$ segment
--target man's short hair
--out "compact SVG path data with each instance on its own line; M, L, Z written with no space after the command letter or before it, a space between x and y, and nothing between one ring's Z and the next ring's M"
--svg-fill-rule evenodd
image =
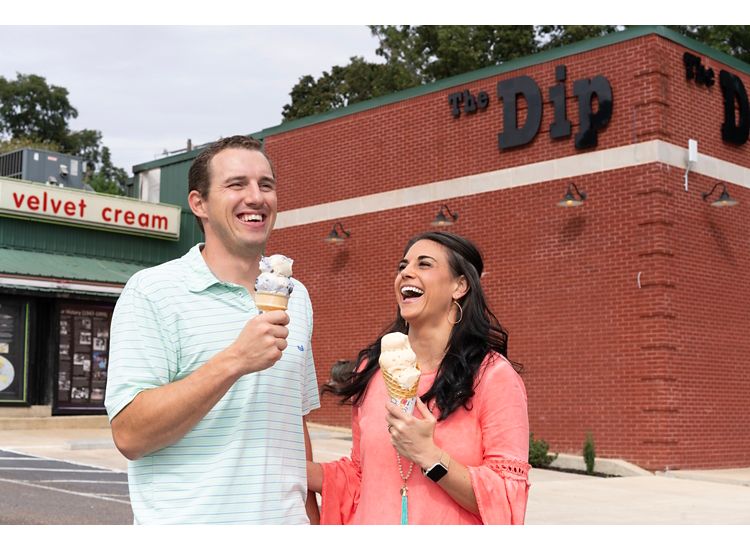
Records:
M220 152L227 149L246 149L260 152L266 159L271 167L272 173L275 179L275 171L271 162L263 150L262 143L256 139L248 136L236 135L220 139L213 143L201 151L199 155L195 158L189 170L188 178L189 192L196 190L204 199L208 196L210 185L210 163L214 156ZM202 221L196 215L196 219L202 232L204 231Z

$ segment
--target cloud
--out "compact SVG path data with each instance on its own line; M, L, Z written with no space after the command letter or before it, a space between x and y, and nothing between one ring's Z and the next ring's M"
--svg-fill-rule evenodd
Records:
M0 33L0 75L13 79L17 72L42 75L50 83L68 88L71 104L79 110L79 117L71 122L72 129L87 128L101 130L104 143L111 148L114 163L130 171L133 165L153 160L163 151L183 148L188 138L198 144L236 133L248 134L279 124L283 105L289 102L289 93L300 77L308 73L317 77L334 65L346 64L351 56L360 55L371 61L381 60L375 54L377 42L366 26L64 26L57 27L5 26Z

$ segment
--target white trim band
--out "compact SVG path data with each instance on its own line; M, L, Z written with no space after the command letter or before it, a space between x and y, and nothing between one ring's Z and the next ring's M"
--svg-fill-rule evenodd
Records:
M280 212L274 229L280 229L357 216L382 211L434 202L560 179L654 163L661 163L683 169L687 166L688 149L659 140L645 142L575 155L489 172L337 201ZM691 168L691 172L750 188L750 169L706 155L699 155L699 160Z
M6 277L0 277L0 289L5 286L20 288L54 290L72 292L76 292L95 293L104 295L119 296L122 292L123 286L100 285L49 280Z

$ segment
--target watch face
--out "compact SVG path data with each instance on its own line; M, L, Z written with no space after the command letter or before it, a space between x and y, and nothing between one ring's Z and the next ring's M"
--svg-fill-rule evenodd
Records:
M430 469L425 472L426 478L427 477L433 481L437 482L438 481L447 474L447 469L442 463L438 463L433 465Z

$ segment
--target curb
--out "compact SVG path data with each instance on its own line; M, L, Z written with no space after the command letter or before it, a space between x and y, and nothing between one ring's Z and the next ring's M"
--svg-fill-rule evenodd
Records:
M596 457L594 467L594 472L607 475L614 475L623 477L646 476L653 476L654 474L636 465L621 459L602 458ZM576 455L559 453L557 458L549 466L555 468L578 470L585 473L586 469L584 457Z
M74 429L78 428L95 429L109 428L109 421L107 415L97 415L95 416L66 416L44 417L0 417L0 430L25 430L58 429Z

